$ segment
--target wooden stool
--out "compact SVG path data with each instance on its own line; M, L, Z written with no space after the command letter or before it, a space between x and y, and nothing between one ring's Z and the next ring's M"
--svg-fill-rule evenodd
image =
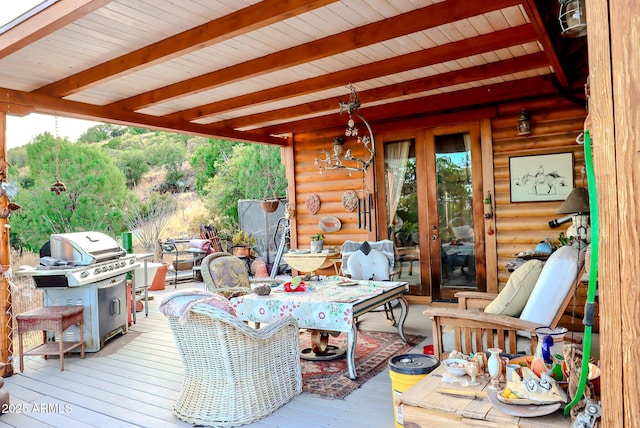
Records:
M82 359L85 355L84 351L83 310L83 306L48 306L29 311L16 316L17 328L19 337L20 371L24 371L23 356L42 355L46 359L48 355L59 355L61 371L64 371L64 354L73 349L80 347ZM34 330L42 330L44 343L28 351L23 352L23 333ZM75 342L67 342L63 341L65 330L74 324L79 324L79 341ZM53 331L58 333L60 339L58 343L47 341L47 331Z

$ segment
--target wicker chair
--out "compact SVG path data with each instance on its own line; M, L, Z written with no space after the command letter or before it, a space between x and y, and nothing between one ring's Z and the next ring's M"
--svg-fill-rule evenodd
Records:
M203 303L196 303L191 309L188 321L182 325L177 317L167 316L186 371L181 393L172 410L179 419L189 423L208 426L231 427L258 421L276 410L302 391L298 323L290 316L256 331L225 311Z

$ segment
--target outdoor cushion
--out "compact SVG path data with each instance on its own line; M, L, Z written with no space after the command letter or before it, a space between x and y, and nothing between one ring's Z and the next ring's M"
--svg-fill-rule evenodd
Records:
M485 308L485 312L500 315L505 315L515 317L519 317L526 304L543 268L544 263L542 261L533 259L526 262L513 272L504 288L492 302Z
M360 250L354 252L348 260L348 269L352 278L368 280L370 279L384 281L389 279L389 263L387 257L380 251L372 248L367 255Z
M563 246L552 254L546 262L527 303L521 313L520 319L540 324L546 326L551 324L560 307L576 278L578 270L581 268L579 260L579 251L571 246Z

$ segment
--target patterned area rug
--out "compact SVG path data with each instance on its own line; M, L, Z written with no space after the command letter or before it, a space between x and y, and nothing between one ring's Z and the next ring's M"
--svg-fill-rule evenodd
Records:
M394 356L405 354L424 339L424 337L407 335L409 342L405 343L397 333L359 331L355 355L355 364L358 377L355 381L348 377L346 360L344 356L334 360L326 361L310 361L301 359L303 382L303 391L328 399L342 399L373 377L387 368L389 359ZM342 333L339 337L329 336L329 344L346 348L346 333ZM309 332L302 331L300 337L301 349L309 348L312 344Z

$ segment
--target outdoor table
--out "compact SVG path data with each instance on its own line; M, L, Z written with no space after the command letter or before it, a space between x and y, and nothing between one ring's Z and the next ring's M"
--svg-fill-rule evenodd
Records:
M396 299L400 302L401 312L398 322L398 333L406 343L407 339L403 330L408 311L408 306L404 296L409 287L407 282L380 281L358 281L324 280L307 282L304 292L286 292L279 288L274 288L268 296L260 296L256 294L250 294L237 297L231 299L237 315L241 320L259 323L272 323L285 316L291 315L297 320L300 328L347 333L347 350L346 354L349 378L357 379L355 368L355 346L357 338L356 318L382 305Z

